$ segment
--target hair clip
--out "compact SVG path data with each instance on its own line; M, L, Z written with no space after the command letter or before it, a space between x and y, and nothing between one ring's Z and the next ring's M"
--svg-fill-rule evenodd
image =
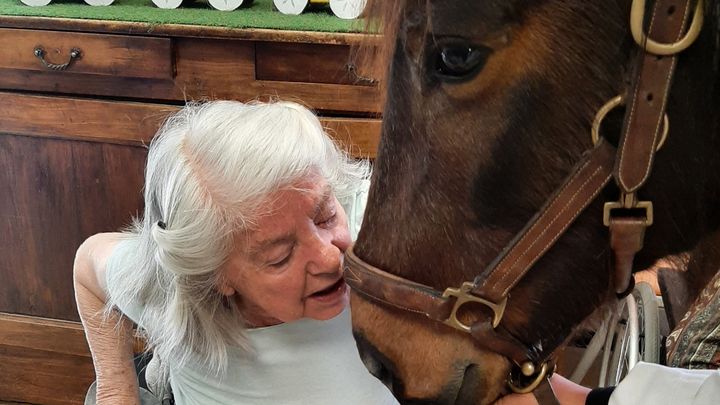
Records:
M164 230L168 227L167 226L166 223L162 221L158 221L157 224L157 226Z

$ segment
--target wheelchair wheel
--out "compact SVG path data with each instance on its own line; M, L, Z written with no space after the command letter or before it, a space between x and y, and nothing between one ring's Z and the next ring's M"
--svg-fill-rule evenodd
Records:
M618 310L611 319L605 342L603 359L600 376L599 386L613 386L619 383L635 365L639 361L654 363L659 363L660 357L659 308L657 299L651 287L645 283L638 283L632 293L618 304Z

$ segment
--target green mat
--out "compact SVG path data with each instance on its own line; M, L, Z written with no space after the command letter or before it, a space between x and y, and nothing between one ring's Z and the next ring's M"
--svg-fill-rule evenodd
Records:
M158 8L149 0L117 0L109 6L90 6L82 0L53 0L48 6L34 7L27 6L19 0L0 0L0 15L17 16L34 16L141 22L153 24L183 24L240 28L264 28L273 29L330 32L361 32L364 24L359 20L343 20L334 16L328 7L313 8L297 16L283 14L273 9L272 0L256 0L251 4L229 12L212 9L206 1L199 0L172 10Z

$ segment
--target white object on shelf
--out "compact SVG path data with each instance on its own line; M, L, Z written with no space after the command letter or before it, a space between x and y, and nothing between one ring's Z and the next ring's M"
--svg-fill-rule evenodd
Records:
M343 19L356 19L361 15L365 8L367 0L329 0L330 6L331 9L336 16Z
M281 13L285 14L294 15L298 15L302 13L310 2L309 0L273 0L274 5Z
M107 6L113 3L115 1L113 0L84 0L85 2L86 3L92 6Z
M21 0L22 3L29 6L45 6L49 4L52 0Z
M243 0L208 0L210 5L214 8L218 10L225 11L232 11L238 8L243 4Z
M167 9L174 9L179 8L182 3L183 5L184 0L152 0L152 1L158 8Z

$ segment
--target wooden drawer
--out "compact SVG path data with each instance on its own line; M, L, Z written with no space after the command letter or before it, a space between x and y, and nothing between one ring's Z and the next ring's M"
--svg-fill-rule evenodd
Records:
M29 71L52 71L52 68L43 63L41 57L49 64L61 65L70 61L70 54L74 48L79 51L79 57L74 59L63 71L68 73L146 79L173 79L172 47L170 39L135 36L112 35L0 28L0 68ZM62 75L57 78L62 81Z
M377 80L365 76L359 72L351 55L350 47L346 45L327 45L263 42L257 42L256 47L256 63L257 79L262 80L297 82L360 85L370 85L375 84Z

